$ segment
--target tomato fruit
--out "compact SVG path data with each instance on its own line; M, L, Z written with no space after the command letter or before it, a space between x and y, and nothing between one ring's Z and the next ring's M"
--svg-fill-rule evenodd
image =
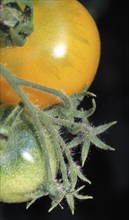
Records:
M4 122L14 107L15 106L0 105L0 201L9 202L22 202L27 201L32 199L30 195L32 194L41 187L44 188L45 181L47 181L46 176L46 171L44 167L43 152L41 154L41 149L39 146L32 124L27 122L24 117L24 113L21 114L18 119L14 126L9 127L4 125ZM50 159L50 163L53 179L56 175L58 165L57 160L56 154L52 143L50 139L45 130L44 129L45 138L47 145Z
M35 83L56 89L61 90L68 95L81 91L87 83L87 87L89 87L95 77L100 57L100 40L98 30L93 19L87 10L76 0L59 0L61 1L53 0L44 0L42 1L38 0L33 2L34 6L34 31L31 35L26 43L23 47L18 47L14 46L9 48L1 48L0 55L1 53L1 63L11 72L17 76ZM23 87L24 91L26 91L30 99L39 106L48 106L58 101L57 98L51 95L32 88ZM2 92L0 96L0 103L15 103L19 102L19 98L4 78L0 75L0 88Z

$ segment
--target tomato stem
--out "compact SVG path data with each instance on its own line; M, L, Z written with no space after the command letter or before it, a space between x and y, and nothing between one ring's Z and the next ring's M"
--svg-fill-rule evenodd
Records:
M30 87L46 92L50 93L50 94L54 95L60 99L64 102L64 107L65 105L66 109L69 109L69 113L70 115L71 105L72 105L71 102L70 98L67 96L62 92L61 91L46 87L29 81L19 78L15 76L11 73L8 71L7 70L1 63L0 66L1 74L8 80L10 84L15 86L16 84L19 85ZM15 90L18 95L16 87ZM64 109L65 111L65 108Z
M48 194L52 200L52 205L49 211L56 207L61 202L64 197L66 197L67 202L71 210L72 214L74 214L74 198L83 199L89 199L93 197L89 196L84 196L79 194L80 190L82 190L84 186L80 187L76 189L76 184L78 179L86 182L90 184L90 181L83 175L78 166L74 160L71 151L71 149L77 148L75 147L79 145L81 146L81 166L83 167L87 158L91 143L97 147L101 149L108 150L115 150L100 140L97 135L99 135L116 123L116 121L96 127L91 126L88 119L94 112L96 108L96 104L94 99L95 95L93 93L87 92L85 88L83 91L78 94L74 94L68 97L60 91L56 90L33 83L16 77L12 74L2 65L0 65L1 73L6 79L21 99L21 101L24 105L24 108L27 108L28 112L27 116L34 126L36 130L42 153L45 164L45 168L47 175L46 179L46 183L43 189L38 189L36 193L33 194L33 200L29 203L27 207L33 203L36 199L44 195ZM58 104L44 109L39 108L32 103L29 99L26 94L21 87L26 86L38 89L49 93L57 97L62 100L62 104ZM53 179L50 165L50 161L47 144L46 143L46 134L48 134L52 142L57 155L58 160L59 164L59 170L61 174L61 179L56 178L56 180ZM92 106L89 110L79 109L78 107L85 95L92 97ZM68 141L67 141L61 131L65 128L68 134L73 137ZM7 119L6 123L10 123L11 119L20 107L19 106L14 109L11 116Z

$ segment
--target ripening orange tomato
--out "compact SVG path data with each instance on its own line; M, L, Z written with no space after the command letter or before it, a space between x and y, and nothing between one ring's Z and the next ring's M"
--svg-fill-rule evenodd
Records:
M87 10L76 0L59 0L61 1L53 0L44 0L42 1L38 0L34 2L34 31L28 39L23 47L19 47L13 46L9 48L0 48L1 59L1 63L12 73L19 77L45 86L63 91L65 94L70 95L83 89L86 84L89 87L95 77L100 57L100 40L98 30L93 19ZM47 93L31 88L23 87L29 98L37 105L45 107L57 102L57 98ZM0 97L0 102L4 103L13 104L20 101L16 94L4 78L0 75L0 88L1 92Z

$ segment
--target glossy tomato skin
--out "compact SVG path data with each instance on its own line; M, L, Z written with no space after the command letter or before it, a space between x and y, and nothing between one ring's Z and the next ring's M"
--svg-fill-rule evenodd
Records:
M39 146L35 133L34 134L33 126L27 122L22 118L23 114L20 117L18 121L14 126L10 127L4 125L4 122L7 116L10 112L13 107L9 106L1 105L0 108L0 127L9 130L10 128L10 133L8 138L4 141L1 140L1 144L2 148L0 146L0 201L8 202L23 202L31 200L34 197L31 197L35 192L41 188L44 189L46 181L47 181L46 176L47 175L44 162L43 156L43 152ZM57 165L56 154L51 141L44 131L45 136L49 154L50 158L50 162L53 178L56 176L57 169Z
M80 92L87 83L87 87L89 87L95 77L100 57L100 40L98 31L95 23L88 11L76 0L61 0L59 1L53 0L34 1L34 31L31 35L26 43L21 49L21 47L1 48L1 61L9 71L22 78L51 88L58 89L69 95L75 92ZM41 106L48 106L58 101L54 96L29 88L24 88L31 100ZM8 84L6 80L0 75L0 84L2 92L0 99L1 103L17 103L19 100L15 93Z

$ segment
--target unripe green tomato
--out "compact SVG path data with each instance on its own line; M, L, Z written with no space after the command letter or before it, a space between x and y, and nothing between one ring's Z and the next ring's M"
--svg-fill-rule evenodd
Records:
M24 111L20 116L17 122L12 126L5 126L4 122L11 111L15 107L4 105L0 105L0 124L1 130L0 139L1 144L0 151L0 201L9 202L23 202L28 201L32 199L30 195L31 195L41 188L45 188L45 184L47 181L46 176L47 178L46 168L45 170L44 154L39 145L33 125L25 120L24 115ZM50 164L53 177L54 179L57 173L58 165L57 159L54 147L50 138L45 129L44 131L45 141L46 141L50 160Z

